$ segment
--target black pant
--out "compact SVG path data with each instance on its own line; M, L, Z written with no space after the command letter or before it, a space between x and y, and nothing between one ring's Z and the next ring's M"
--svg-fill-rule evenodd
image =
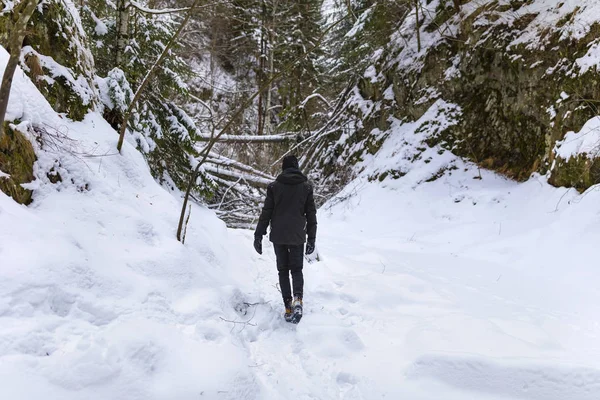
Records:
M303 256L304 246L302 245L284 245L274 244L274 246L277 262L277 266L279 277L279 281L284 302L292 298L292 294L290 286L289 275L291 270L293 285L293 295L302 298L304 281L302 272L304 255Z

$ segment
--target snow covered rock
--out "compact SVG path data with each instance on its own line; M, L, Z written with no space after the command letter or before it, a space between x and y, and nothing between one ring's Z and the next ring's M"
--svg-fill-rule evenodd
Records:
M80 21L79 14L71 0L47 0L39 4L31 19L21 55L21 66L57 112L64 113L73 120L82 120L86 113L98 104L98 96L94 83L94 61L88 47L87 38ZM6 7L6 11L0 13L0 27L11 23L12 7ZM10 30L0 29L0 38L4 43ZM2 1L6 5L12 2Z
M563 140L558 142L554 150L555 159L552 166L549 182L557 186L561 186L574 187L580 191L584 191L591 186L600 183L600 117L594 117L586 123L579 132L568 132Z
M410 123L421 120L433 104L440 100L458 106L461 111L457 122L440 131L427 145L432 148L437 145L479 165L502 173L517 180L527 180L533 172L546 173L552 166L555 144L571 131L577 132L598 113L595 103L600 97L598 34L600 27L600 4L594 0L569 1L557 0L510 1L502 0L493 2L461 1L458 14L451 1L421 1L418 14L413 7L397 14L385 12L386 2L375 2L356 22L354 35L349 40L357 40L356 49L371 49L358 64L364 71L348 97L345 128L341 129L332 148L323 158L325 174L345 175L347 165L352 166L377 153L383 144L382 138L391 136L395 120Z
M29 204L32 199L32 191L20 186L23 184L31 182L34 178L33 169L36 158L33 147L27 138L17 129L13 129L9 123L5 123L5 134L0 141L0 191L6 193L17 202L23 204Z

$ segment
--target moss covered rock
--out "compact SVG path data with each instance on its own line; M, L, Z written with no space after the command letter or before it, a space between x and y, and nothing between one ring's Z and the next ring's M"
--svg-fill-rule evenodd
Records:
M553 185L559 187L572 187L576 189L580 192L583 192L593 185L600 184L600 158L591 158L586 154L580 154L567 160L560 157L556 158L549 181Z
M20 132L11 128L7 122L5 125L5 134L0 141L0 171L9 176L0 177L0 190L14 199L18 203L27 205L32 202L32 191L22 187L21 184L28 183L34 180L33 168L36 158L34 150L28 139Z
M381 144L379 132L385 132L391 124L390 116L403 121L417 121L439 99L457 105L462 112L458 123L443 130L426 142L428 146L441 146L486 168L492 169L514 179L525 180L534 172L545 173L555 160L553 150L557 141L561 140L567 131L577 131L591 118L598 114L596 102L600 101L600 76L596 67L581 72L575 61L584 57L600 35L600 23L587 26L584 34L566 35L555 28L540 29L533 26L538 14L526 10L531 1L513 1L509 6L494 2L485 2L458 21L450 2L441 2L436 15L428 19L424 31L429 33L446 32L438 38L435 45L417 53L407 44L410 39L394 40L393 35L369 67L376 69L358 80L356 101L349 101L348 120L359 119L356 129L338 152L345 161L354 164L366 153L372 153ZM582 160L559 160L554 164L556 169L566 168L564 174L557 172L551 182L583 188L595 180L593 171L596 161ZM536 32L540 46L517 40L526 33ZM589 169L591 175L583 180L572 177L573 169ZM360 106L368 103L370 109L366 112L357 111L354 102ZM402 57L412 57L417 54L409 63ZM355 146L360 142L374 146ZM577 23L566 19L563 24ZM394 99L390 102L390 91Z

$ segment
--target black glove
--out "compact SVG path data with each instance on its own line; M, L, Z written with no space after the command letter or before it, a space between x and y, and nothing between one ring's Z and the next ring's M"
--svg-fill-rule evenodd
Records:
M262 237L255 237L254 243L254 247L255 249L258 254L262 254Z
M306 245L306 254L309 255L313 253L315 249L315 241L313 240L309 240Z

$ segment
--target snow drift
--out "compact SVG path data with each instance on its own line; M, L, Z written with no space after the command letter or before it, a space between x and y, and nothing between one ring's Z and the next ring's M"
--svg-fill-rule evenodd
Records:
M117 134L98 114L89 113L82 122L73 122L56 113L20 69L16 72L8 113L8 120L18 121L18 129L30 135L38 157L35 167L36 180L28 186L34 190L34 202L27 209L0 192L0 383L2 397L14 399L148 399L197 398L203 393L213 395L232 387L232 382L248 380L247 355L227 338L232 325L219 319L236 319L235 305L245 302L236 287L243 264L231 249L225 225L203 207L193 207L186 247L174 239L180 201L155 182L142 155L130 143L125 145L122 156L116 153ZM48 136L35 139L31 126L45 129ZM0 70L9 58L6 51L0 47ZM61 175L60 181L53 184L48 175L51 170Z

